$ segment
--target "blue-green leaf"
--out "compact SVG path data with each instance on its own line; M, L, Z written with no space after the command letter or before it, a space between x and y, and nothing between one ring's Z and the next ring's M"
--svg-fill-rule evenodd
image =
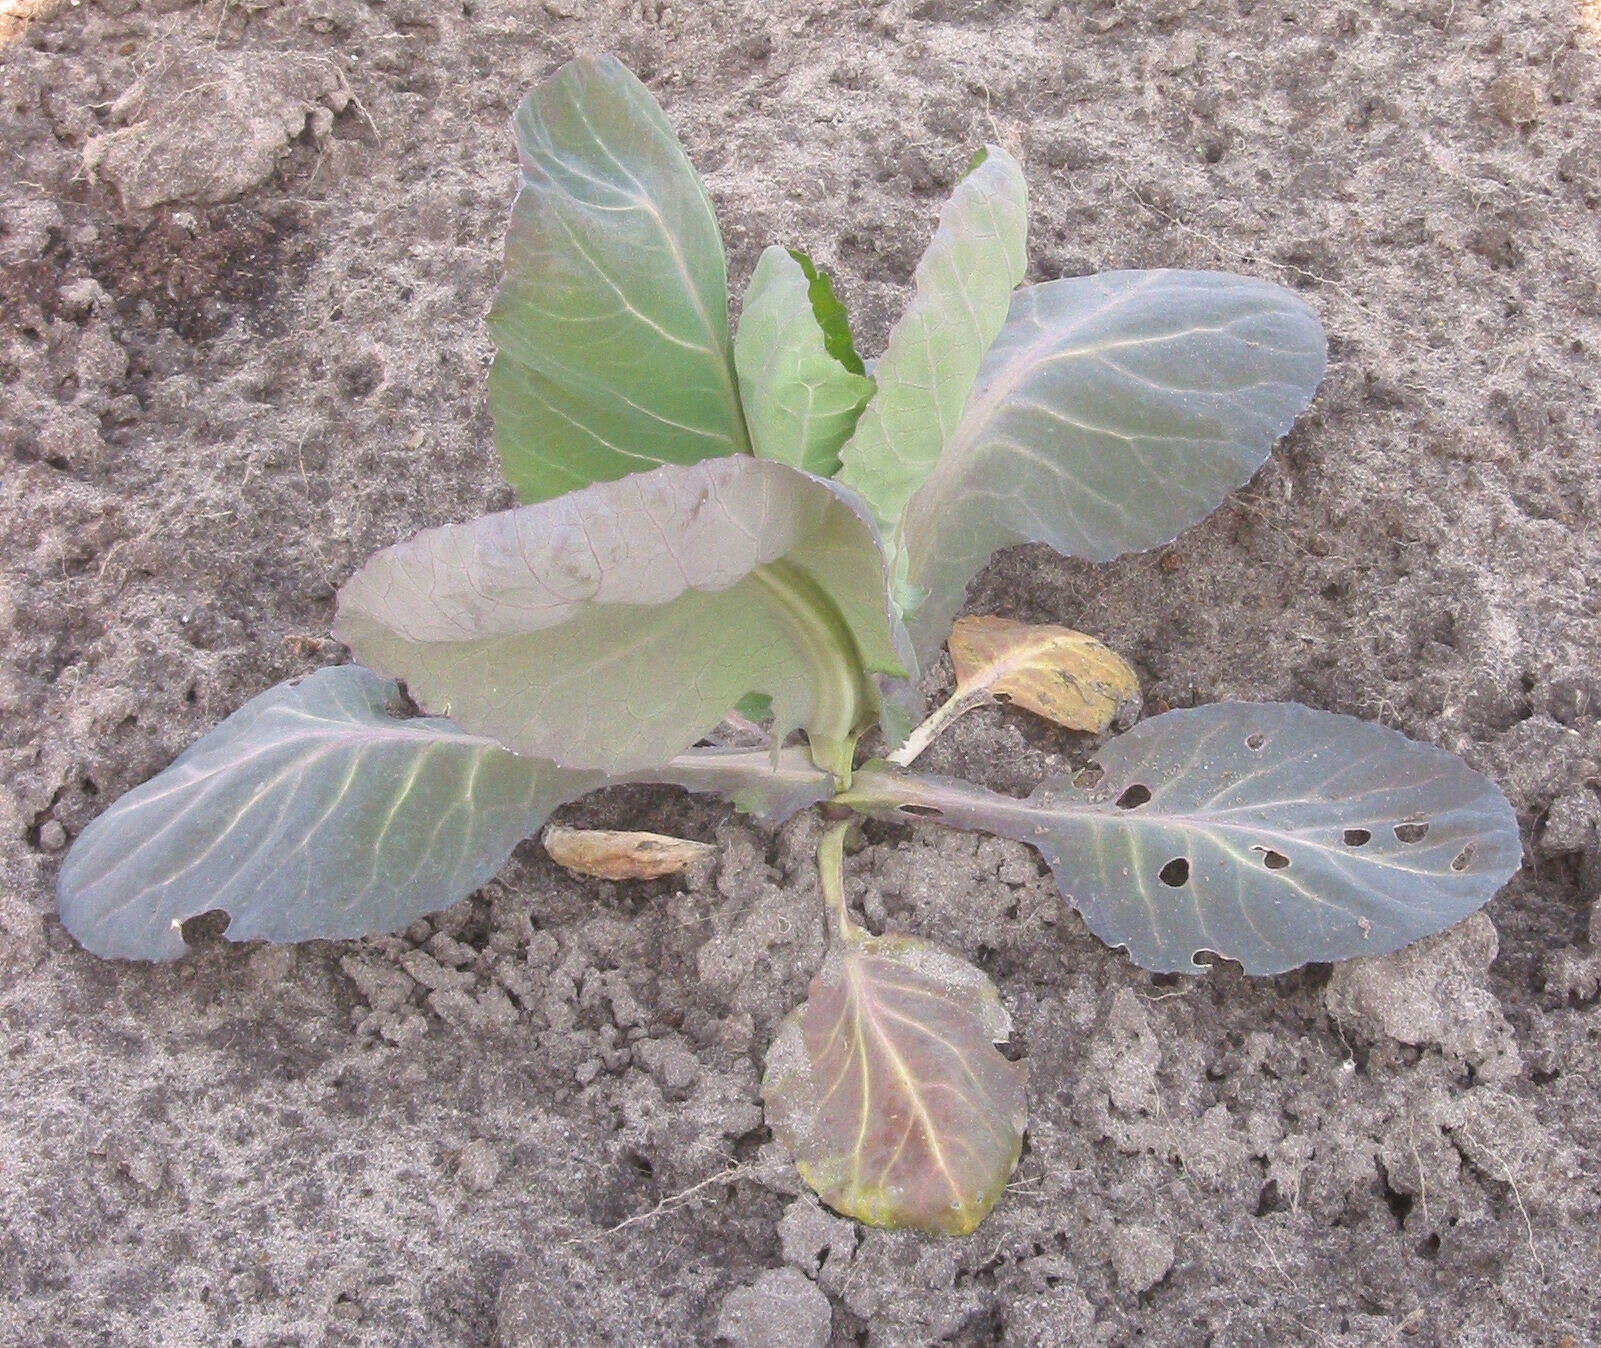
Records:
M1109 742L1085 771L1045 782L1025 801L953 781L903 776L872 766L859 770L851 790L874 812L984 831L1027 843L1043 853L1064 896L1094 933L1150 970L1198 972L1195 955L1207 951L1239 961L1249 974L1272 974L1311 962L1383 954L1452 925L1485 904L1518 868L1522 852L1516 817L1495 785L1454 756L1377 725L1293 704L1221 703L1157 715Z
M270 689L242 707L155 777L122 797L86 827L66 857L57 886L58 911L65 928L94 954L166 960L184 954L181 922L214 909L229 914L228 938L284 941L351 937L396 930L473 892L501 869L517 843L537 831L555 807L611 782L602 772L573 772L511 753L442 719L405 716L398 686L355 666L340 666ZM748 811L778 820L831 794L834 784L800 750L693 750L661 768L629 778L724 794Z
M927 663L943 641L970 581L999 547L1039 541L1066 555L1099 561L1168 542L1248 480L1312 397L1323 373L1327 345L1316 317L1304 302L1280 287L1250 278L1207 272L1114 272L1025 287L1017 292L1004 328L984 359L973 394L933 470L911 498L891 545L900 563L901 594L920 660Z

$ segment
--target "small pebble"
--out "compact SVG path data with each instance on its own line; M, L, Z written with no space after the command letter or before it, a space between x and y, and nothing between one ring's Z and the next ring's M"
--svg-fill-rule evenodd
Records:
M1171 1237L1155 1228L1137 1225L1124 1225L1115 1230L1111 1243L1111 1257L1120 1287L1137 1295L1144 1293L1166 1277L1174 1262L1175 1246Z
M500 1161L492 1145L486 1141L480 1139L468 1142L460 1149L458 1167L458 1179L463 1188L470 1193L485 1193L492 1189L498 1180L500 1169Z
M63 849L67 841L64 827L58 820L50 819L43 824L40 830L39 841L43 850L54 853Z
M1545 97L1540 87L1531 76L1522 72L1513 72L1496 78L1489 86L1490 101L1497 117L1509 125L1520 126L1537 122L1541 117L1545 104Z

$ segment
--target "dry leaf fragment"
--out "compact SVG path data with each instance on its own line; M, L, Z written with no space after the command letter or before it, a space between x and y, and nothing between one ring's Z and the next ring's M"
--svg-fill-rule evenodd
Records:
M1141 698L1137 676L1126 660L1094 638L1060 626L1027 624L989 615L964 617L955 622L948 642L958 682L951 699L919 727L890 761L908 765L945 726L975 706L1006 701L1070 729L1099 733L1116 721L1129 724L1138 714Z
M576 873L611 880L651 879L682 872L717 853L717 845L644 832L570 828L553 824L546 829L543 840L548 855L561 866Z
M958 697L965 689L984 689L992 700L1006 700L1070 729L1100 733L1116 719L1132 719L1139 709L1140 691L1136 674L1125 659L1094 638L1060 626L1027 624L993 616L962 617L954 624L949 643L958 682Z

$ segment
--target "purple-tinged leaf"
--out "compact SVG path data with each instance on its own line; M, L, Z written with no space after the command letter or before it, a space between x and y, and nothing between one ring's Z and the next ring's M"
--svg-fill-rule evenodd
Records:
M979 970L933 944L903 936L872 937L856 931L836 941L804 1004L787 1018L768 1055L763 1090L770 1126L791 1151L802 1175L823 1200L840 1212L872 1225L962 1236L974 1229L998 1199L1016 1163L1026 1122L1026 1071L994 1047L1009 1035L1009 1020L989 979Z

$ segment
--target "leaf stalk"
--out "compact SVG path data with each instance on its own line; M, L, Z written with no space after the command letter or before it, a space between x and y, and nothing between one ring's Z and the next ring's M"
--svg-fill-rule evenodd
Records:
M844 840L854 821L847 819L832 824L823 831L817 847L817 862L824 899L834 923L836 937L842 941L855 941L861 938L863 929L850 918L844 892Z

